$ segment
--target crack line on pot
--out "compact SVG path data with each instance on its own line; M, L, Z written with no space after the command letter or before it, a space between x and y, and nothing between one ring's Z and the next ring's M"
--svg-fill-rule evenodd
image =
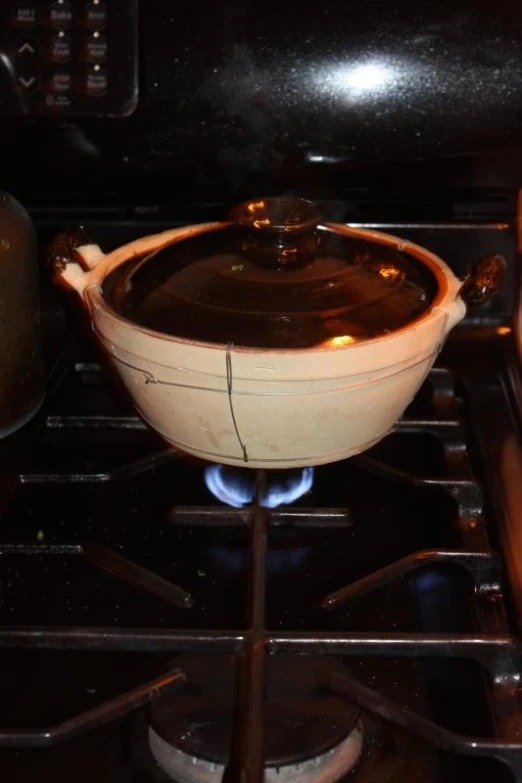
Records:
M235 431L238 441L243 452L244 463L249 461L246 447L241 438L236 420L233 404L232 396L233 384L232 363L231 350L232 352L233 343L228 342L226 349L226 364L227 388L230 410Z

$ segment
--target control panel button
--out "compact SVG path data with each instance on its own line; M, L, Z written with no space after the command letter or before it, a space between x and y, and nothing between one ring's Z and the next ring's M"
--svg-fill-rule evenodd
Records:
M17 79L21 87L24 92L31 92L38 87L38 79L37 75L29 76L18 75Z
M62 94L67 93L71 90L72 84L72 77L70 73L66 72L58 72L54 73L51 79L51 88L54 94Z
M96 65L94 68L89 70L86 75L86 86L87 94L94 97L97 97L105 94L108 87L108 83L107 72Z
M30 39L20 39L15 46L15 52L17 57L23 56L26 58L36 56L37 52L36 45L34 41Z
M50 12L50 20L52 26L58 29L66 29L71 26L73 17L72 6L67 0L56 0L56 2L52 3L49 10Z
M45 97L45 106L49 109L55 109L65 110L69 109L72 105L72 101L71 97L67 94L59 94L55 95L49 92Z
M86 56L88 61L95 63L100 63L106 60L108 47L106 38L101 34L96 32L86 41Z
M17 5L14 12L14 18L17 25L22 28L29 29L34 27L38 20L38 9L36 5L28 2L24 2Z
M86 8L86 23L88 28L92 30L101 30L106 26L107 18L107 9L105 4L96 0L94 0L88 4Z
M19 87L24 93L32 92L38 88L39 84L39 70L38 63L32 60L28 61L20 61L16 58L15 63L15 72Z
M52 60L56 62L66 62L71 59L72 53L72 39L62 33L51 39L49 52Z

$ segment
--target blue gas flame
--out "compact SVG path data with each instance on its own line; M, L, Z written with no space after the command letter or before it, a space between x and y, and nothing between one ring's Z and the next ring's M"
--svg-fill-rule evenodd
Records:
M206 486L213 495L224 504L237 508L242 508L253 503L255 492L255 472L248 469L241 469L227 468L222 465L212 465L206 468L204 476ZM283 505L290 505L312 489L314 477L314 468L304 468L299 470L279 471L269 474L265 495L261 498L260 505L266 508L273 509Z

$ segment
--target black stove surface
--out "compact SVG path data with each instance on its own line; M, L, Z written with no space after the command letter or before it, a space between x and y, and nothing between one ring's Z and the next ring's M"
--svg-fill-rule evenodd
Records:
M149 747L149 724L205 769L226 765L223 781L259 782L264 758L273 770L291 769L297 782L306 759L330 751L356 723L364 739L361 757L340 780L367 783L458 781L466 773L478 781L522 781L522 724L519 650L506 611L510 596L501 558L490 548L499 546L495 504L481 482L487 471L476 396L491 386L500 406L509 407L500 379L502 348L510 342L509 328L472 329L456 334L393 434L361 457L315 469L304 493L289 505L268 508L255 501L289 488L281 476L235 472L234 485L255 498L241 509L222 503L208 487L209 466L169 450L139 419L75 325L66 340L50 343L47 405L31 425L1 445L0 474L0 780L117 783L152 783L176 779L159 767Z

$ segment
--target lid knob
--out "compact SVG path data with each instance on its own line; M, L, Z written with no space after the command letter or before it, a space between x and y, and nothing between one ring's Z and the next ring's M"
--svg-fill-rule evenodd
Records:
M321 215L313 203L305 199L290 197L270 197L245 202L233 208L230 213L230 218L238 225L263 234L279 235L290 234L295 235L310 231L316 228L321 219Z

